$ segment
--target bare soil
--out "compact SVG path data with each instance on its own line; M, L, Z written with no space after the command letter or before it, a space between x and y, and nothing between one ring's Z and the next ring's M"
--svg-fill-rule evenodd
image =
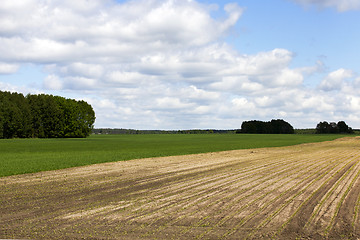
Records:
M270 239L360 239L360 138L344 138L329 142L306 144L287 147L241 150L181 156L143 159L122 162L108 163L68 169L0 178L0 239Z

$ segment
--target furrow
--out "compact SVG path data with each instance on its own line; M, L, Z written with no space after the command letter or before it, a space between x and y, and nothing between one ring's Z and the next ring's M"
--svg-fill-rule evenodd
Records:
M260 208L259 208L250 215L246 216L239 224L228 232L224 237L227 237L233 234L248 221L252 218L257 215L268 207L272 205L277 201L281 201L281 197L286 196L285 194L289 192L294 191L298 188L299 189L301 189L301 191L297 191L298 194L295 194L292 199L291 197L289 203L294 198L295 198L306 191L305 190L311 186L314 181L314 179L312 182L310 178L317 176L319 172L314 172L314 173L305 178L302 178L298 183L294 184L290 184L289 188L286 188L286 190L275 197L266 202L267 203ZM282 208L275 210L275 212L271 214L271 213L266 212L266 214L270 215L264 222L259 225L265 224L275 216L276 216L280 209ZM260 228L261 227L255 227L255 228L251 225L250 224L250 229L251 229L249 237L253 234L253 232ZM326 171L328 172L330 171L334 168L331 168ZM301 176L305 173L301 173L297 176ZM324 166L321 170L325 169L327 167L325 166ZM305 185L304 189L302 187ZM265 214L263 212L263 214L261 216ZM310 183L307 182L311 181ZM290 179L289 182L291 181Z
M219 200L219 196L220 194L225 196L224 199L228 198L228 193L224 193L224 191L220 192L217 192L217 194L213 194L211 198L215 198L215 200L210 200L209 198L210 204L200 208L194 204L191 205L197 208L196 209L195 212L190 212L189 215L195 215L199 212L203 211L203 209L207 209L213 205L215 205L219 203L219 202L223 200L220 198ZM253 186L251 186L245 189L242 189L241 193L245 192L245 191L253 189L256 185L259 185L259 183L255 181L250 179L248 182L249 183L253 183ZM266 179L264 181L263 177L259 177L257 180L263 179L262 183L263 182L265 182L271 179L275 176L271 176L271 175ZM185 218L187 216L181 215L181 218ZM239 194L239 192L237 192L233 195L238 194ZM231 189L229 189L229 191L234 191ZM176 223L174 222L170 223L172 224ZM199 202L198 199L195 201ZM275 175L280 173L278 172ZM237 181L240 182L241 182L241 180ZM274 171L276 170L274 169L273 169ZM283 171L286 172L286 170ZM203 217L206 218L206 217L207 216ZM184 210L186 209L181 209ZM185 232L187 231L186 229Z
M243 205L239 210L239 208L232 214L227 216L219 222L212 227L214 228L223 225L225 222L232 218L236 215L240 213L245 209L254 204L258 201L265 198L273 192L280 190L278 189L284 186L280 186L279 188L275 188L265 193L251 202L247 203L249 204ZM286 183L291 183L292 180L302 176L305 173L300 173L281 185L283 185L288 184ZM258 211L256 211L251 213L245 214L242 215L247 216L246 218L250 219L250 218L258 213ZM268 187L272 185L275 185L278 181L279 183L282 179L281 178L276 181L271 183L263 189L260 191L262 192ZM298 161L299 165L295 165L293 166L294 170L298 172L298 166L302 166L303 162ZM237 228L238 227L246 223L246 221L243 221L244 219L239 223L237 224ZM308 166L304 166L306 167L302 168L303 170L307 169L308 172ZM291 171L287 176L283 177L284 179L288 176L291 175ZM318 164L315 168L319 167L322 164ZM316 162L312 162L314 163L309 166L311 166L317 163ZM306 162L309 160L305 159L304 161Z
M323 195L332 187L332 182L336 182L342 175L350 166L352 161L347 162L339 162L332 167L328 171L324 172L318 177L309 183L309 185L301 191L299 195L304 193L311 186L320 185L312 191L312 194L304 200L287 220L280 227L275 234L278 236L284 236L296 233L300 234L304 234L304 228L307 221L311 218L313 211L315 207L318 203ZM336 167L341 167L338 171ZM330 175L329 178L325 176Z
M353 226L353 222L352 220L355 216L356 203L360 186L355 186L355 182L359 181L360 171L360 158L356 164L356 169L354 166L354 170L352 174L349 174L348 178L343 181L345 183L341 190L342 191L338 193L338 197L342 193L341 197L337 204L334 212L328 225L325 230L325 236L331 236L334 238L341 236L345 236L349 234L347 229L351 226ZM353 234L357 233L355 230Z
M242 208L238 209L237 208L237 212L234 215L259 200L262 199L268 195L272 192L277 190L279 189L273 189L273 190L266 192L261 196L254 200L254 201L242 206ZM226 224L224 223L233 217L234 216L226 216L225 218L221 219L221 221L215 224L211 229L197 237L200 238L208 233L214 228L221 225ZM258 192L262 192L267 188L273 185L274 185L282 180L288 176L284 176L286 177L280 178L277 181L273 182L270 183L258 191ZM294 167L293 171L298 171L297 166L294 166ZM229 209L223 209L223 211L227 210ZM292 172L289 172L290 175ZM282 183L285 184L287 183Z
M360 191L358 192L358 196L354 209L354 214L353 218L352 225L354 232L357 232L359 223L359 218L360 220L359 216L360 204Z
M171 218L173 219L175 214L179 214L180 215L177 219L175 216L175 221L174 221L169 222L165 225L174 224L178 222L182 219L189 215L193 215L202 210L201 208L198 208L198 204L204 201L205 200L212 202L210 198L214 198L216 197L224 191L224 189L223 188L221 192L217 190L216 194L208 194L214 191L211 187L209 190L208 186L204 185L202 187L207 190L201 194L198 193L200 192L196 192L193 199L193 202L185 202L184 205L176 210L172 209L168 210L168 214L172 216ZM240 174L241 175L236 177L239 179L236 182L238 183L242 181L247 178L249 178L248 183L253 182L257 180L263 178L261 177L256 178L258 179L253 180L254 176L257 176L257 174L249 174L245 177ZM190 212L186 215L182 214L185 210L190 209L190 208L195 206L196 210L195 212ZM204 194L207 194L205 198L199 197L200 196ZM231 181L227 184L232 184L235 182ZM160 218L165 218L163 217L167 215L166 213ZM244 190L248 190L252 188L250 187L248 188ZM279 164L279 168L280 167L284 165ZM229 191L234 191L231 189L229 189Z
M334 204L334 199L330 199L333 194L334 196L333 198L337 197L336 191L339 186L343 181L350 173L354 167L355 167L358 162L358 160L356 163L352 164L350 168L349 167L338 180L332 186L326 194L320 201L316 207L315 208L313 213L311 217L308 221L305 226L305 228L309 228L310 226L314 226L320 219L322 215L324 215L329 206ZM326 204L328 199L329 199L328 204ZM329 226L330 228L331 223L331 221Z
M175 214L177 212L182 212L186 209L192 206L195 206L197 202L201 200L201 196L207 195L209 191L206 187L206 185L202 184L207 190L206 190L201 193L202 192L196 192L191 195L192 196L183 197L182 199L175 201L171 202L169 206L164 207L169 210L171 206L174 206L178 208L178 210L175 210ZM254 172L253 169L250 169L243 172L248 172L247 177L252 177L257 174L251 174ZM138 217L139 221L142 217L149 215L150 215L154 212L151 212L147 214L140 214ZM273 162L272 164L266 164L266 167L271 168L275 167L274 166ZM136 216L136 212L129 212L129 216L134 217L135 214ZM282 166L282 162L280 162L275 164L278 167ZM163 218L163 215L159 215L159 216L158 219L155 219L154 222L158 220L159 220L159 218ZM174 213L174 209L171 209L172 216ZM188 204L192 199L193 203ZM140 207L137 211L141 212ZM142 206L144 204L142 203L138 203ZM263 168L262 166L258 168ZM232 175L236 175L238 174L234 174ZM189 189L192 187L191 185ZM182 208L181 204L183 204ZM199 180L202 181L204 180ZM169 190L164 190L167 191Z

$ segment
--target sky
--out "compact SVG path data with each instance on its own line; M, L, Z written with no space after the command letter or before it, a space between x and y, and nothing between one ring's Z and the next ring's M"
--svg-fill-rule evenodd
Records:
M344 121L353 128L360 128L360 4L360 0L247 0L236 1L218 0L26 0L20 1L2 0L0 7L0 90L33 94L46 93L86 101L93 106L96 114L95 128L118 128L174 130L183 129L240 129L242 121L257 120L285 119L296 128L315 128L320 121L336 122Z

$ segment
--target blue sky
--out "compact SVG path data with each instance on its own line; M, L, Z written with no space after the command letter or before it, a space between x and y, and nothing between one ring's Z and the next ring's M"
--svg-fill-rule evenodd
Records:
M134 0L130 1L98 0L59 1L31 0L18 1L4 0L0 8L0 90L26 93L48 93L87 101L93 106L97 117L95 127L150 129L204 129L211 128L228 129L239 128L244 120L270 120L274 118L281 118L289 122L296 128L314 128L319 121L346 121L352 128L360 128L360 67L359 63L360 21L360 0L246 0L242 1L180 0Z

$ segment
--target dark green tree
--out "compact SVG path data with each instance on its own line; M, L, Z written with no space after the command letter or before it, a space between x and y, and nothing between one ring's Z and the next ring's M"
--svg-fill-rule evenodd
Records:
M328 122L324 121L325 122L321 122L317 124L316 129L316 133L320 134L329 133L330 133L330 124Z
M294 134L294 128L287 122L281 119L274 120L273 118L270 123L271 133L276 134Z
M16 93L4 92L0 91L0 138L22 138L29 137L48 138L71 137L85 137L89 136L93 127L95 120L95 114L91 106L84 101L78 101L71 99L66 99L62 97L43 94L35 95L28 94L25 98L22 94Z
M274 120L274 119L269 122L260 121L256 120L248 121L244 121L241 126L241 130L236 132L239 133L246 133L267 134L293 134L294 130L292 126L287 122L281 119Z
M339 121L338 123L332 122L329 123L325 121L317 124L316 129L316 133L321 134L327 134L332 133L330 134L343 133L353 133L353 130L343 121Z
M339 133L351 133L349 134L353 133L353 132L352 128L347 125L344 121L339 121L337 124L339 131Z
M17 137L22 138L29 137L31 134L30 109L27 102L25 98L22 94L6 92L0 92L0 138L8 138Z

